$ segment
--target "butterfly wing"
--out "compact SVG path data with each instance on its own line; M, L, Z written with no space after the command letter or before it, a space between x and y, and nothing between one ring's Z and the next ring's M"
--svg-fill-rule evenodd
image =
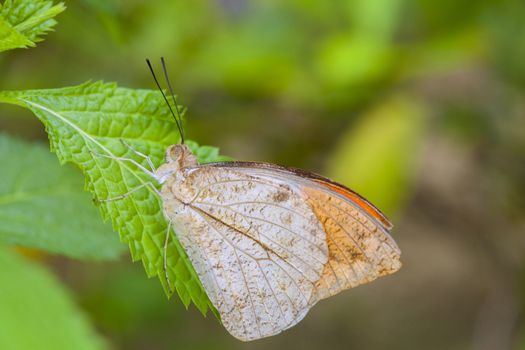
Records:
M318 186L305 186L304 191L308 195L309 201L319 219L323 224L326 236L329 253L329 258L322 276L316 286L318 298L322 299L336 294L343 290L369 282L379 277L393 273L401 267L399 249L383 224L367 214L366 210L353 201L351 194L336 192L324 183L320 182Z
M316 284L316 297L311 300L312 304L319 300L336 294L343 290L372 281L378 277L390 274L398 270L401 266L400 257L401 253L395 242L389 234L392 225L382 213L365 199L353 191L324 177L297 169L281 167L276 165L265 163L237 162L226 162L207 165L222 168L234 168L238 171L271 181L271 179L297 184L326 232L326 241L329 253L329 257L320 280Z
M184 170L166 182L162 190L165 214L174 226L180 241L187 253L210 299L219 312L224 325L231 334L242 340L251 340L273 335L296 324L305 316L311 306L318 298L318 282L323 278L329 253L324 229L312 207L308 202L300 186L286 178L254 176L242 170L209 166L200 166Z

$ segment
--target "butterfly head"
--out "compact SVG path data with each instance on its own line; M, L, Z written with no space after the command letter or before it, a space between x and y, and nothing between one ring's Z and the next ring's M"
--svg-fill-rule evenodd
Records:
M196 166L198 165L197 159L193 154L187 145L183 144L175 144L168 147L165 156L165 164L159 167L156 174L157 179L159 183L163 183L173 174L180 171L185 168Z
M169 146L167 150L165 155L165 159L166 163L174 163L178 165L180 169L187 167L195 166L198 164L196 158L191 151L187 145L183 144L176 144Z

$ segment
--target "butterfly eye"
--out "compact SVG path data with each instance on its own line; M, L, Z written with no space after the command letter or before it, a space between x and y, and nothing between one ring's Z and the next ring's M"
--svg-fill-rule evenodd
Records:
M182 156L183 154L183 147L180 145L176 144L169 147L166 152L165 159L166 162L178 162Z

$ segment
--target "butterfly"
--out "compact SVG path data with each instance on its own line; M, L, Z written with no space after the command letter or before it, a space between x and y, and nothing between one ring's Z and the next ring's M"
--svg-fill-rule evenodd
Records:
M175 119L181 135L181 143L167 147L164 164L150 174L162 185L160 192L165 216L187 254L209 298L219 313L224 327L235 337L246 342L274 335L297 324L318 301L396 271L401 267L399 248L389 233L393 225L376 207L352 190L327 178L301 170L265 163L236 161L199 164L196 157L184 143L181 115L175 116L148 60L151 72ZM167 75L163 58L162 65L175 106L177 106Z

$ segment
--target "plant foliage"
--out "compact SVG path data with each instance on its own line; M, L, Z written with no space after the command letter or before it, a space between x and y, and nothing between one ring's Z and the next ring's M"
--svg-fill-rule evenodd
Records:
M60 349L97 350L107 348L102 339L97 336L94 330L80 310L76 306L67 292L55 278L39 265L25 261L22 257L0 246L0 286L0 325L0 349L34 349L51 350Z
M104 219L110 219L115 230L119 232L121 240L129 245L133 261L142 260L148 277L158 276L167 294L171 295L163 268L164 244L168 225L163 217L161 200L151 186L145 186L118 200L102 201L123 195L152 180L139 168L128 161L111 159L103 156L132 158L147 168L148 163L123 144L122 140L135 150L148 155L156 166L162 164L166 147L179 141L176 126L159 91L129 89L117 87L115 83L89 82L78 86L56 89L4 92L0 92L0 102L16 104L29 109L43 122L50 139L51 147L62 163L71 162L79 166L86 178L86 187L98 201ZM192 301L204 314L208 308L213 308L193 268L175 235L171 233L167 257L170 282L186 306ZM200 146L193 142L188 142L201 163L220 160L217 148Z
M104 260L117 258L125 248L111 231L111 227L100 220L97 211L90 202L90 196L82 190L82 176L69 165L61 167L57 166L56 158L44 146L37 144L30 144L9 136L0 134L0 163L3 167L0 187L0 242L35 248L79 259L89 259Z
M35 43L43 40L41 37L51 30L56 23L54 17L66 9L64 3L59 3L54 6L52 1L42 0L7 0L2 4L0 4L0 51L5 51L11 49L33 47Z

